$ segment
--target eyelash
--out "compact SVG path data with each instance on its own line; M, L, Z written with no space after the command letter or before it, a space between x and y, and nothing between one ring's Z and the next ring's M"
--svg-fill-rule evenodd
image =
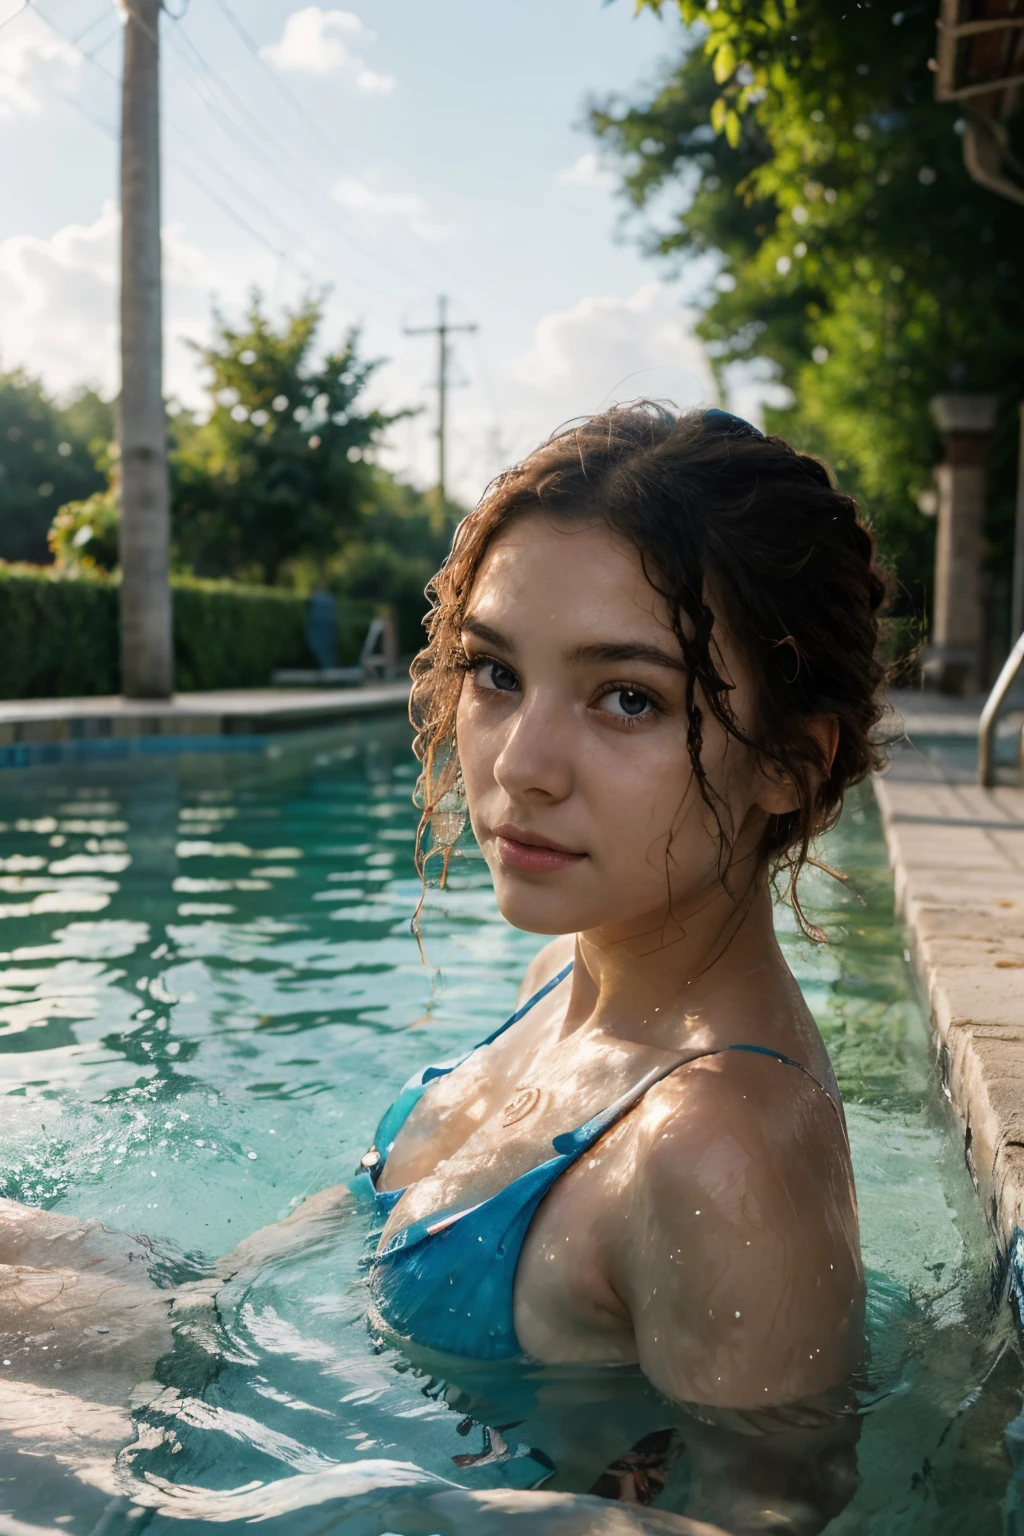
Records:
M648 689L629 682L613 682L605 685L598 697L604 698L616 693L631 692L644 698L650 706L649 711L639 716L614 716L617 726L631 730L642 726L664 713L663 707L655 696Z
M650 690L628 681L613 681L604 685L598 697L604 698L616 693L631 692L642 696L652 708L642 716L613 716L619 728L634 729L664 713L664 707ZM498 666L516 676L513 668L491 656L485 655L464 658L462 664L465 671L475 675L486 666ZM506 692L511 690L489 690L484 691Z

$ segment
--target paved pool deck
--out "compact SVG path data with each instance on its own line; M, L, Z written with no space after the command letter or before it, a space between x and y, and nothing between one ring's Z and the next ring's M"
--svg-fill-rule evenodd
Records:
M125 699L120 696L64 699L0 700L0 748L165 737L251 736L274 732L316 728L361 715L406 710L410 685L408 678L344 688L271 688L182 693L166 701Z
M944 1083L962 1126L966 1161L1003 1254L1014 1258L1009 1270L1019 1305L1024 1296L1024 789L1008 767L1004 784L987 790L977 786L970 741L976 733L980 701L950 703L919 696L894 698L894 711L903 718L907 739L895 752L890 770L873 781L895 879L896 907L906 927L908 949L930 1009ZM1007 731L1020 728L1020 714L1007 721Z

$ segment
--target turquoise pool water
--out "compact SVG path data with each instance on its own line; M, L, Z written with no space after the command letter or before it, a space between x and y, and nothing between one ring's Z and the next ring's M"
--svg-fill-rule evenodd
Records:
M33 1205L152 1237L151 1266L165 1284L201 1275L208 1261L309 1193L348 1177L396 1089L419 1062L454 1053L503 1018L536 940L508 929L497 915L481 863L468 855L425 911L426 968L407 927L420 888L411 868L414 768L405 724L375 721L315 738L280 739L248 753L153 756L6 771L0 777L0 910L1 1192ZM68 1404L112 1394L40 1344L5 1334L0 1407L0 1531L175 1532L240 1528L257 1518L275 1532L415 1533L491 1530L437 1498L442 1490L546 1487L586 1494L603 1468L644 1435L682 1421L630 1371L505 1371L446 1383L419 1369L367 1331L360 1254L366 1219L357 1210L338 1219L327 1243L267 1265L253 1281L222 1292L217 1310L179 1319L176 1344L138 1391L126 1448ZM893 917L891 888L874 807L868 792L853 797L826 854L851 877L846 887L815 875L808 905L832 936L827 949L812 948L780 910L781 937L833 1055L849 1114L870 1284L871 1362L855 1456L837 1473L829 1533L1024 1533L1014 1472L1024 1378L1007 1308L993 1304L992 1250L934 1072L930 1041ZM683 1509L689 1472L681 1454L655 1507Z

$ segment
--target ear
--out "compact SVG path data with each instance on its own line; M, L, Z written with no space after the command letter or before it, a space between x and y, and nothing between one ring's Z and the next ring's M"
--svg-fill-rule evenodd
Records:
M798 809L799 802L796 787L790 776L771 764L763 764L758 773L760 784L754 803L769 814L782 815ZM831 770L839 743L839 724L834 714L813 717L807 722L808 728L819 748L827 772ZM816 773L811 776L815 788L823 775Z

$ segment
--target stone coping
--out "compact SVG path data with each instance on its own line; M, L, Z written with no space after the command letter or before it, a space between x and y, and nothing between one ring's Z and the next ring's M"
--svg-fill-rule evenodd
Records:
M354 716L406 709L410 685L408 678L348 688L273 688L213 691L177 694L169 700L132 700L117 696L87 698L0 700L0 749L18 746L167 737L255 736L278 731L316 728Z
M967 769L944 766L941 757L918 750L924 734L910 730L910 745L897 752L888 773L873 781L894 874L897 909L906 925L908 949L930 1009L944 1083L962 1127L966 1161L1003 1254L1012 1256L1021 1245L1024 1226L1024 787L981 788L967 778Z

